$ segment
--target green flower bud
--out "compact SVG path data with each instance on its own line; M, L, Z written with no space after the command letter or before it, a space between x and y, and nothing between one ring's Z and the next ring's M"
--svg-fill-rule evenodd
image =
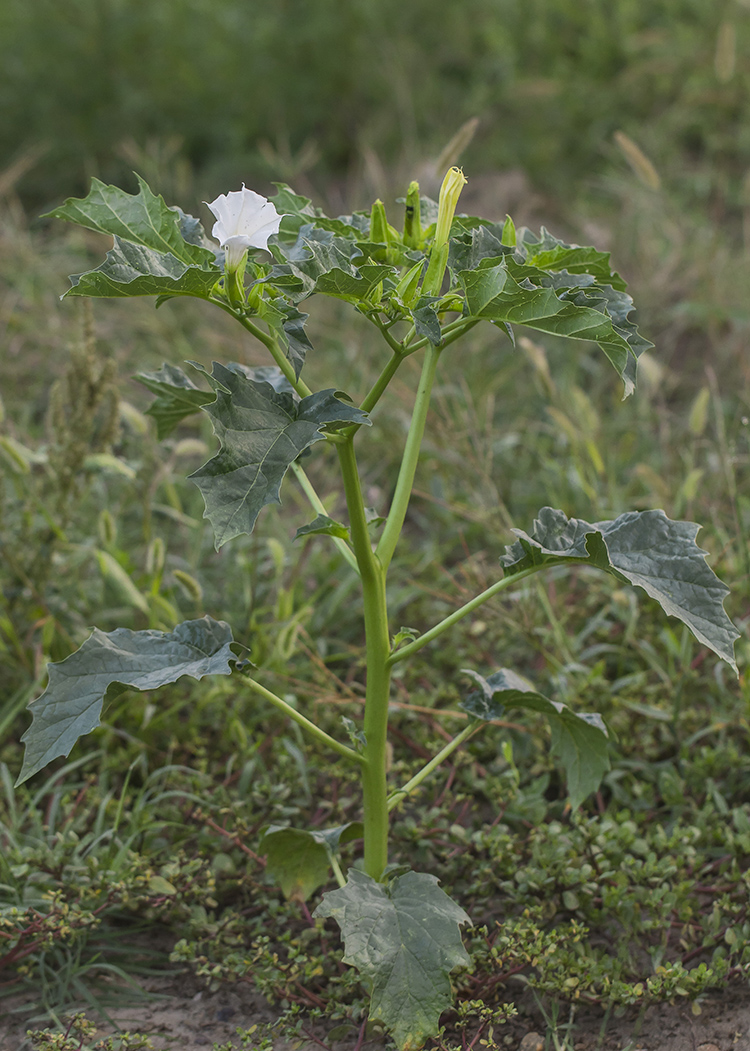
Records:
M422 248L423 234L421 223L420 191L418 182L412 181L409 186L406 197L404 221L403 243L410 248Z
M447 263L450 232L458 201L462 190L467 181L461 170L453 166L446 174L440 191L438 216L435 235L430 254L430 261L422 289L423 295L438 295Z

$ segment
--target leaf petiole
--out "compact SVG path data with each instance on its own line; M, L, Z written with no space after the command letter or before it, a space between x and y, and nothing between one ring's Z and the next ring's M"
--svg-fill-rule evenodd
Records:
M271 333L266 333L249 319L242 310L236 308L223 300L212 296L208 301L216 305L234 318L252 335L268 349L277 365L297 393L302 397L309 396L312 392L305 382L296 376L293 367L279 346L276 337Z
M387 804L389 812L393 809L425 780L435 769L476 731L482 724L482 720L474 719L455 737L401 788L391 794L388 798Z
M294 721L319 741L330 747L344 757L361 765L365 762L364 757L351 748L336 740L277 695L249 676L243 676L243 680L250 688L268 701Z
M482 592L415 640L392 653L388 661L391 666L399 661L409 657L436 638L485 602L523 578L531 575L544 567L540 566L534 566L510 576L506 576Z

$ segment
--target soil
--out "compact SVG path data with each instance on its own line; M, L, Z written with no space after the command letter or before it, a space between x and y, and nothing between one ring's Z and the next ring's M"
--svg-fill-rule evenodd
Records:
M236 1030L275 1019L275 1009L248 985L238 983L211 993L190 976L173 975L143 981L143 987L152 998L109 1011L110 1017L119 1028L150 1037L157 1051L204 1051L233 1040L237 1051L242 1047ZM708 995L702 1002L700 1015L693 1015L690 1004L663 1004L650 1007L638 1027L637 1011L609 1021L604 1038L600 1037L602 1014L592 1011L578 1014L570 1043L564 1043L565 1033L558 1032L561 1051L664 1051L750 1051L750 987L736 983L717 995ZM494 1034L498 1045L512 1051L545 1051L545 1027L540 1019L522 1016ZM30 1023L21 1015L13 1014L14 1002L6 999L0 1025L0 1051L31 1051L24 1034ZM353 1051L357 1035L354 1031L350 1040L335 1043L331 1051ZM295 1047L295 1051L316 1051L321 1046L311 1041ZM102 1025L99 1037L117 1031L112 1024ZM278 1051L286 1051L291 1046L279 1040ZM363 1045L361 1051L374 1051L376 1044ZM325 1033L319 1032L318 1037L325 1043ZM551 1040L547 1048L555 1048Z

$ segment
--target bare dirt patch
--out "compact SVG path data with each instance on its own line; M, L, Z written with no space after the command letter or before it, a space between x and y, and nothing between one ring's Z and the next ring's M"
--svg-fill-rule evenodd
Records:
M157 1051L204 1051L232 1040L238 1050L242 1046L236 1030L273 1021L278 1012L247 984L239 983L210 992L191 975L173 975L145 980L141 985L154 998L109 1010L109 1017L121 1029L150 1037ZM703 1000L701 1014L695 1017L689 1004L661 1004L650 1008L639 1026L637 1012L610 1019L602 1039L602 1014L594 1011L581 1012L567 1044L561 1031L557 1036L564 1051L742 1051L750 1051L750 987L738 984ZM511 1051L543 1051L545 1027L541 1020L525 1017L494 1033L497 1042ZM0 1051L31 1051L25 1036L29 1015L13 1015L14 1001L6 1001L0 1024ZM356 1033L350 1041L335 1042L332 1051L349 1051L356 1042ZM117 1031L111 1023L102 1023L98 1036L105 1036ZM298 1051L311 1051L320 1046L310 1041L299 1046ZM279 1051L291 1045L279 1040ZM319 1037L325 1045L325 1032L317 1032ZM552 1039L545 1046L555 1048ZM33 1028L44 1027L38 1021Z

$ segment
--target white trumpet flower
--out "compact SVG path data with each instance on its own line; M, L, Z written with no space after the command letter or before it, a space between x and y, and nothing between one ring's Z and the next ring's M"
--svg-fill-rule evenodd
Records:
M274 205L261 195L247 188L243 185L242 190L218 196L213 202L205 202L217 219L211 232L226 252L225 267L227 271L236 270L240 265L243 257L250 247L266 249L269 237L278 232L283 216L278 213Z

